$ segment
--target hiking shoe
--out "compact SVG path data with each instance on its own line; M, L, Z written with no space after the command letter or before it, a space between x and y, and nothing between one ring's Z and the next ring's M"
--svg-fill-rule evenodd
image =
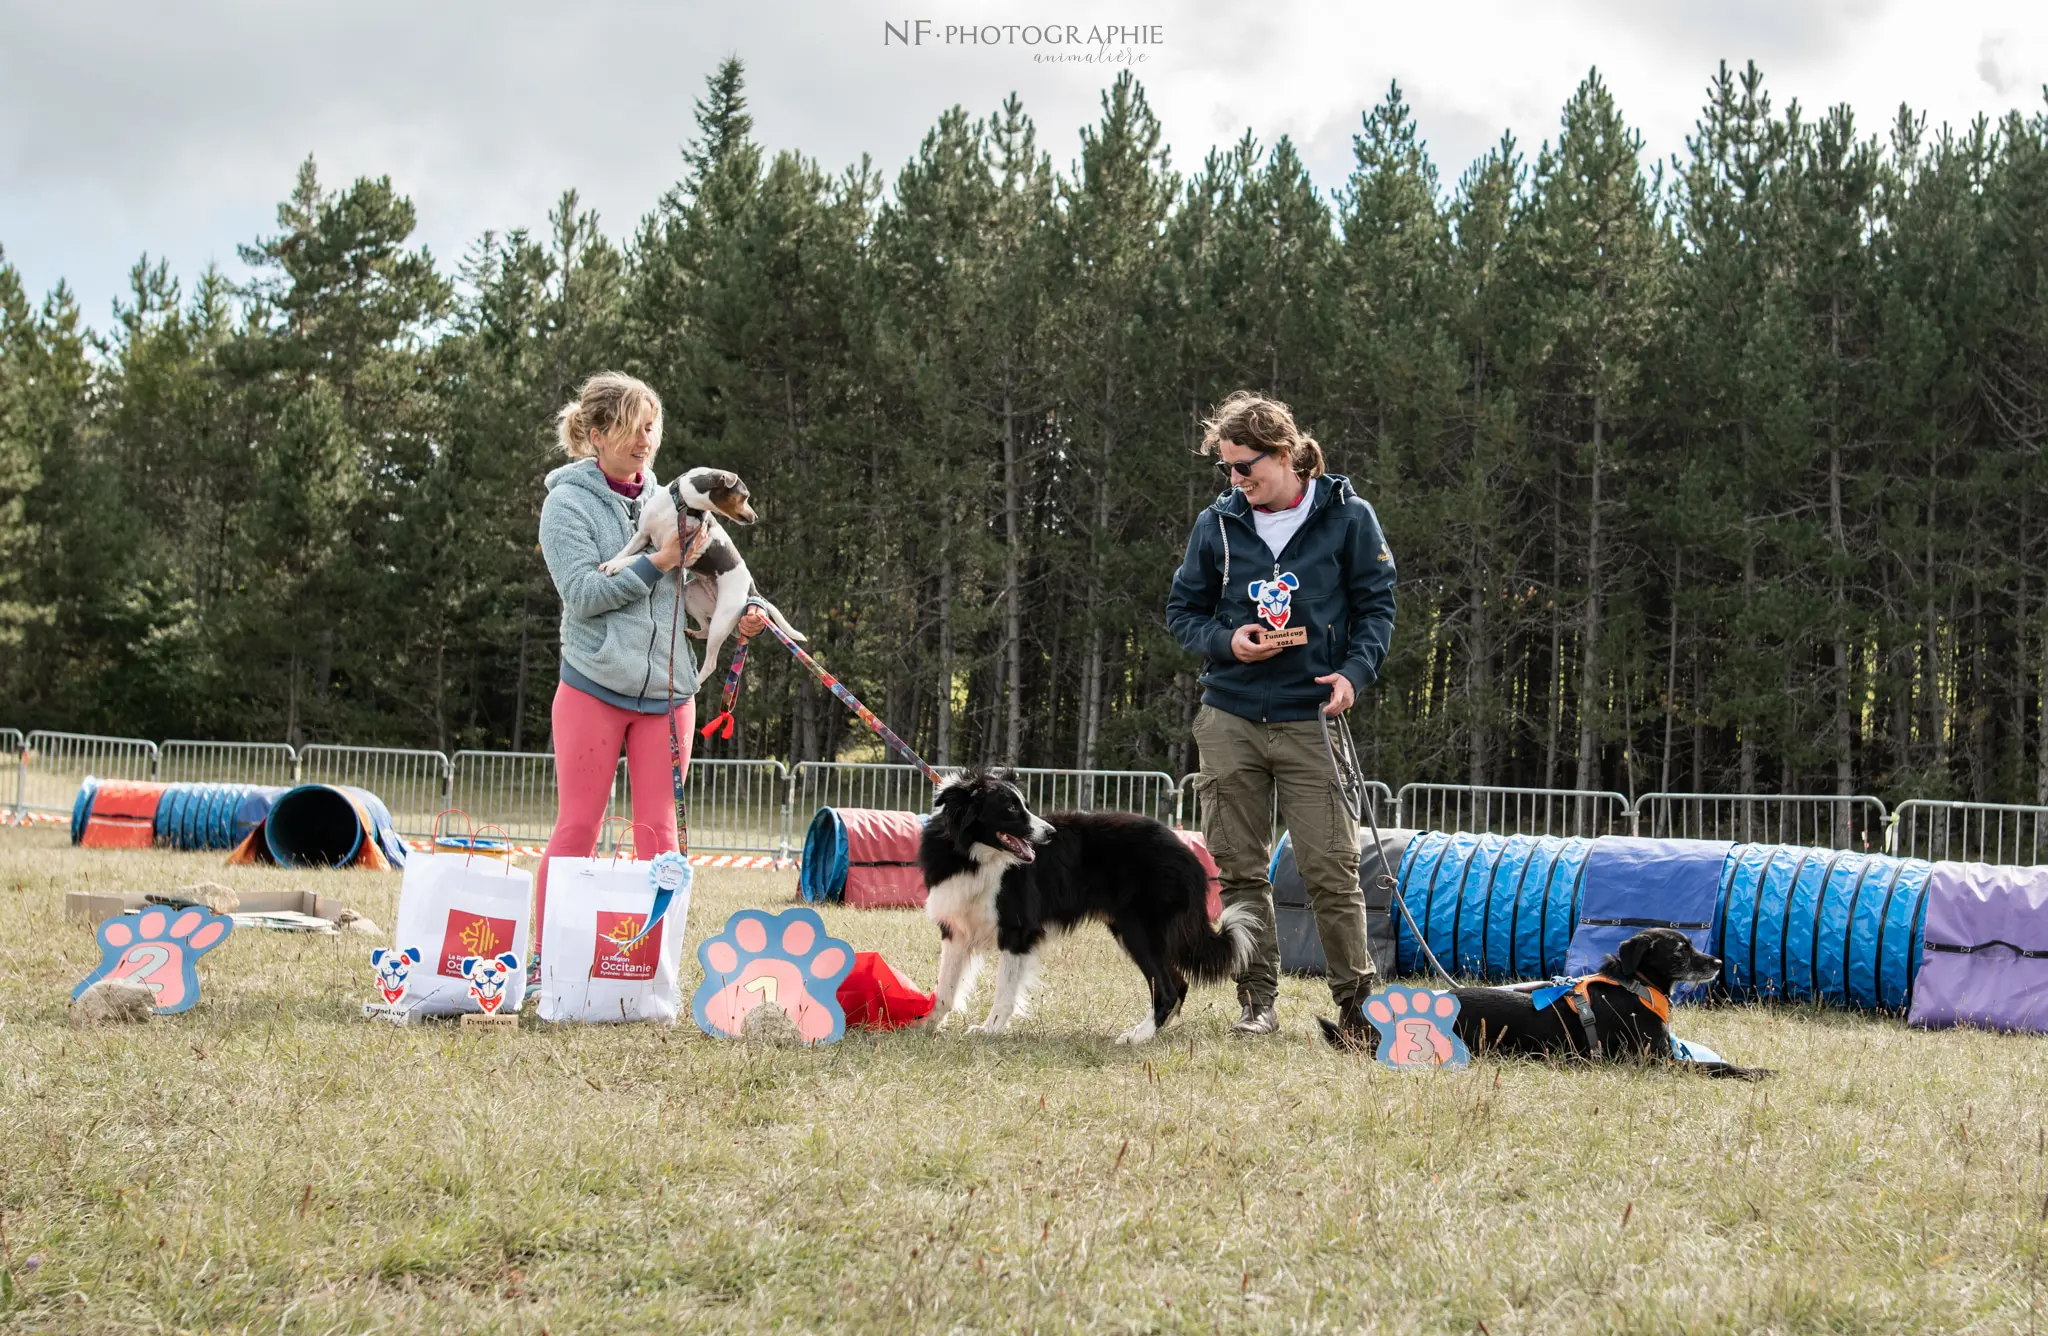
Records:
M1279 1027L1276 1007L1273 1002L1259 1003L1245 1002L1240 1017L1229 1029L1232 1034L1247 1036L1263 1036L1278 1033Z

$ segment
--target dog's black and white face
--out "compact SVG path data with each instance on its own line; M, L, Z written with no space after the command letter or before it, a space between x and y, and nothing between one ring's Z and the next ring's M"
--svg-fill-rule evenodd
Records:
M738 524L753 524L757 517L749 502L749 491L743 480L735 473L725 470L705 467L691 470L681 477L678 489L687 505L695 509L712 511Z
M958 853L979 863L986 861L986 854L976 850L1007 855L1026 864L1036 858L1035 845L1044 843L1054 833L1053 827L1030 812L1009 771L975 769L947 782L938 792L930 828L953 845Z
M1635 978L1665 990L1679 982L1706 982L1717 976L1723 966L1720 959L1697 949L1683 932L1669 928L1652 928L1638 932L1623 942L1611 960L1614 976L1623 980Z

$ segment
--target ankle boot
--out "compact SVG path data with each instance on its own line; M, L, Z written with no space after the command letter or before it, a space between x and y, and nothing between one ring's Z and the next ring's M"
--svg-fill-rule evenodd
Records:
M1338 1018L1335 1022L1318 1016L1318 1022L1327 1043L1340 1050L1370 1056L1376 1054L1378 1034L1364 1012L1365 994L1361 994L1340 1004Z

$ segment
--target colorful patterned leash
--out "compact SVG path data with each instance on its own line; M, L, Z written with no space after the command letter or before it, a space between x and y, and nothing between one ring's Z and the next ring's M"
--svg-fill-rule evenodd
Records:
M748 641L743 637L738 640L737 649L723 686L720 713L699 729L700 735L707 740L717 737L721 740L730 740L734 733L734 717L733 712L748 651ZM749 604L749 609L759 605Z
M667 680L668 722L672 788L677 828L677 851L658 855L649 866L655 896L649 915L638 934L617 948L622 957L661 923L678 891L688 890L691 880L688 856L687 798L679 728L676 721L674 663L686 590L691 576L686 566L677 567L679 582L671 627ZM679 525L686 512L674 482L669 487L675 496ZM681 541L686 552L689 540L686 532Z
M920 756L837 679L820 665L769 617L763 615L766 628L834 695L883 742L921 770L936 788L944 782L944 777ZM722 713L711 726L723 725L725 738L731 737L731 708L737 694L739 679L745 661L746 643L743 639L726 681ZM748 604L749 609L756 608L758 604Z

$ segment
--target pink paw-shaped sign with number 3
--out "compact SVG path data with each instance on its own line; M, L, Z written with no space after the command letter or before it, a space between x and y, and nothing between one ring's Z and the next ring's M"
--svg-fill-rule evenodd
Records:
M1403 1069L1461 1067L1469 1065L1469 1051L1451 1027L1460 1007L1456 997L1426 989L1394 986L1369 996L1364 1012L1380 1034L1377 1059L1386 1065Z

